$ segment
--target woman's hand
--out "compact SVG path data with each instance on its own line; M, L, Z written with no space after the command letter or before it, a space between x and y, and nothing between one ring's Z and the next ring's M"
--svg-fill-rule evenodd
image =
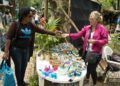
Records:
M97 41L93 39L89 39L88 42L93 44Z
M9 59L9 51L4 53L2 58L6 60Z
M60 35L64 38L65 38L69 36L69 34L65 33Z
M63 31L56 30L55 32L56 36L61 36L62 32Z

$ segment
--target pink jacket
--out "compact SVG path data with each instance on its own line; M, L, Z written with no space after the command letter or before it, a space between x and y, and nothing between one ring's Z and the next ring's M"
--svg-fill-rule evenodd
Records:
M97 24L96 29L93 35L93 39L97 40L96 41L92 46L93 53L94 52L101 54L102 52L102 47L106 44L108 43L108 32L105 27L101 24ZM81 37L85 38L84 39L83 47L83 51L84 53L88 44L88 38L91 25L87 25L89 26L84 26L86 27L82 28L82 30L77 33L71 33L70 32L69 37L73 39L71 40L75 40Z

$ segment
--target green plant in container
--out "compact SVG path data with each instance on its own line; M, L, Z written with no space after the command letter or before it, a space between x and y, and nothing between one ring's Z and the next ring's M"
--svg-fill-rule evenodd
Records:
M40 34L36 34L37 36L36 37L36 41L35 39L36 45L40 48L38 49L44 48L45 50L49 50L49 48L55 45L64 41L64 39L60 38L47 35ZM48 20L48 21L45 25L45 29L49 29L47 30L52 31L58 30L56 29L60 27L59 26L60 18L55 19L52 17L51 16Z

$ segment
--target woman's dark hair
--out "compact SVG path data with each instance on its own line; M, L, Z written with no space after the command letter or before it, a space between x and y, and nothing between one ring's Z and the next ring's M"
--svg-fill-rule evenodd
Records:
M30 12L32 10L28 7L24 8L21 8L19 11L19 15L18 13L19 17L19 21L21 22L25 16L26 17Z
M6 11L5 14L9 14L9 11Z

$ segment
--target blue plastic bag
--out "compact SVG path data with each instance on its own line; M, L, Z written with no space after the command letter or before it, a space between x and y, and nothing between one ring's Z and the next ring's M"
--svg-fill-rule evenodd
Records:
M13 69L12 69L9 67L7 65L5 60L3 60L0 66L0 74L1 74L5 75L3 77L3 86L16 86L14 77L14 73Z

